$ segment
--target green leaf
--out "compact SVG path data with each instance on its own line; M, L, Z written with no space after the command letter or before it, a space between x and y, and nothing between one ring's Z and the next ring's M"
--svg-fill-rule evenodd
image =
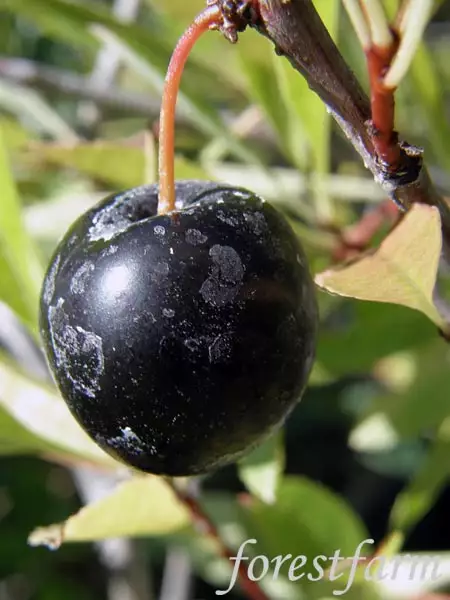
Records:
M287 64L277 55L273 64L273 46L255 32L249 32L245 34L253 36L253 44L259 49L256 53L254 47L250 53L246 44L238 44L237 49L240 59L240 68L246 78L248 95L263 111L268 121L277 135L280 148L291 162L301 170L305 170L308 162L307 142L303 125L295 116L291 106L287 104L279 82L274 82L274 76L278 71L274 68L279 64ZM294 80L303 81L300 75L288 64L289 72L293 74ZM297 97L296 101L300 103L302 99Z
M320 177L330 171L331 117L323 101L314 93L310 89L306 80L296 71L288 61L273 54L274 71L277 83L274 87L280 95L284 106L279 118L283 120L284 133L283 140L290 152L293 161L299 168L304 170L307 166ZM332 37L336 38L338 27L341 2L319 2L315 1L316 7L328 31ZM322 190L314 187L315 202L320 218L326 221L331 218L331 209L329 196ZM309 165L305 165L305 143L309 150Z
M119 189L125 189L151 182L147 176L147 169L144 145L137 137L135 143L130 143L126 140L113 142L108 141L83 142L76 144L65 145L58 143L53 144L35 143L28 147L27 156L38 163L47 163L78 170L83 173ZM208 175L197 165L181 158L176 158L176 165L177 179L209 179Z
M270 505L256 500L249 508L248 516L255 530L260 546L269 556L278 555L305 555L311 558L320 555L332 556L336 549L340 549L342 556L351 556L359 543L367 537L363 524L345 501L322 485L301 477L286 477L279 487L276 504ZM312 518L313 515L320 515L320 518Z
M417 51L410 69L409 79L412 85L416 111L417 103L420 107L420 114L424 121L424 126L430 150L435 158L445 170L450 170L450 124L446 116L446 103L445 88L434 63L432 54L423 42Z
M7 253L7 249L2 242L0 233L0 300L6 303L32 332L37 336L37 300L35 291L31 292L27 291L30 282L24 282L22 277L16 271L13 265L14 264L10 257L11 255Z
M341 557L346 556L347 546L342 544L345 537L349 549L354 541L351 556L364 538L365 532L359 521L341 499L322 486L301 478L291 477L281 482L276 504L271 505L246 497L239 505L231 495L205 491L202 501L208 514L217 526L221 536L236 555L239 547L244 544L243 553L248 559L243 564L248 567L252 558L263 555L270 561L270 570L262 579L259 584L269 598L292 600L333 597L332 590L345 588L345 575L331 586L325 581L307 582L305 577L301 580L289 580L287 575L290 565L297 556L306 556L308 560L301 572L316 574L312 561L318 548L324 548L324 554L329 551L318 541L312 548L309 541L321 530L320 538L330 537L329 548L332 552L326 556L332 557L337 548L342 548ZM196 562L204 560L197 570L220 591L229 588L233 566L223 561L212 563L205 553L201 559L200 546L205 549L207 540L201 538L193 548ZM375 594L367 595L366 588L356 583L345 597L351 600L378 599ZM286 558L278 572L275 566L279 556ZM259 574L263 567L257 557L254 573ZM319 524L324 514L323 530ZM331 565L324 562L324 571ZM328 521L335 517L335 524ZM370 545L363 548L370 551Z
M324 323L321 328L317 353L317 359L321 365L336 376L352 373L363 373L373 368L376 362L385 356L404 350L421 346L436 338L436 327L416 311L406 310L399 305L347 300L333 319L336 325Z
M316 276L315 281L319 287L337 295L357 298L361 300L399 304L422 312L439 327L444 329L446 325L434 305L433 296L442 244L440 216L437 208L424 205L415 204L396 228L386 237L377 250L371 252L344 268L328 270Z
M238 471L240 479L251 493L264 502L271 504L275 502L278 488L281 476L284 470L284 464L285 460L283 442L283 434L280 432L272 436L241 460L238 464Z
M442 340L435 338L432 342L423 347L416 353L410 355L410 365L409 384L406 390L395 393L389 393L377 399L375 403L375 412L381 411L387 416L392 426L400 436L406 439L414 439L425 432L436 430L450 413L450 409L448 401L448 391L450 387L450 372L448 368L448 355Z
M24 227L20 203L10 170L9 161L3 139L2 131L0 128L0 189L1 193L0 212L0 272L3 276L0 283L0 297L8 303L31 329L36 332L38 301L43 272L37 253ZM12 285L12 289L8 286Z
M322 174L329 172L330 148L331 118L322 100L310 90L305 79L296 72L287 60L283 60L274 55L275 72L278 78L279 90L283 97L289 120L289 126L294 131L303 130L307 136L313 157L313 166L315 171ZM321 2L316 0L315 5L331 37L336 38L338 28L340 9L340 2Z
M55 550L64 542L85 542L117 537L131 537L170 534L190 524L190 515L188 509L180 502L164 479L149 475L136 476L121 484L110 495L83 508L63 523L36 529L29 537L29 544L33 546L43 545Z
M278 557L285 559L278 567L277 578L282 580L288 578L290 566L296 557L305 557L306 561L300 571L305 575L309 573L313 578L318 572L313 565L314 557L321 557L321 566L325 572L331 565L332 558L337 550L341 558L353 556L359 545L368 538L364 526L357 516L341 498L321 485L301 477L289 477L284 479L279 488L276 504L270 505L257 501L250 503L247 509L249 528L256 541L256 545L246 547L246 554L253 553L271 558ZM333 597L333 591L346 589L346 577L343 573L342 578L332 583L325 578L312 582L305 576L295 583L303 597L312 599L328 597ZM354 589L350 590L346 596L352 600L356 598L367 598L365 587L355 584ZM373 546L367 542L363 548L363 553L373 553Z
M115 468L117 463L102 451L84 432L72 416L63 400L51 389L22 375L6 362L2 361L0 365L0 406L4 413L8 413L21 428L31 433L34 441L38 437L41 441L37 450L47 449L57 454L87 459L92 462ZM10 434L9 430L0 431L0 437L9 438ZM8 425L8 421L5 417L3 424Z
M279 56L274 52L273 45L254 32L245 32L245 42L238 45L237 51L240 56L240 67L246 77L248 94L261 108L277 135L280 147L287 157L299 170L304 171L311 168L318 173L323 174L329 172L331 118L319 97L310 90L306 81L292 66L286 59ZM340 2L317 2L318 10L331 35L336 35L340 8ZM248 39L251 35L251 49Z
M192 0L188 3L184 0L173 0L169 3L165 0L152 0L152 5L165 12L172 19L182 19L186 22L199 12L204 8L204 0Z
M31 158L41 163L53 164L78 170L98 180L120 189L124 189L144 184L145 168L145 157L142 149L112 142L97 141L91 143L87 142L67 145L59 144L45 144L41 143L30 145L28 153Z
M390 524L392 530L401 532L405 536L419 522L432 507L442 489L448 480L450 473L450 440L447 434L447 438L439 437L435 440L428 453L409 485L397 497L391 511ZM447 419L447 430L450 430L450 419Z
M0 128L3 133L4 146L9 150L15 151L23 148L30 140L30 133L16 120L12 118L0 117Z
M66 42L79 45L87 46L95 49L98 45L95 39L92 35L86 28L85 23L77 17L78 10L76 4L63 3L59 6L51 0L46 1L45 10L43 10L42 3L37 0L0 0L0 8L9 10L16 14L24 15L22 16L29 20L33 20L46 34L54 36Z

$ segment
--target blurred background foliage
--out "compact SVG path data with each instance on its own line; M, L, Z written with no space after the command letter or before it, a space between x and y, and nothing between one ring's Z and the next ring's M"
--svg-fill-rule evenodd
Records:
M214 589L227 587L229 568L216 554L214 544L196 534L184 509L159 478L132 477L89 442L76 425L52 385L38 343L37 306L44 269L57 242L73 219L107 193L156 180L155 138L161 88L171 49L204 0L0 0L0 533L0 600L106 599L117 600L214 598ZM257 554L332 554L337 547L350 556L362 540L370 536L378 544L390 536L390 552L440 553L447 573L438 583L449 592L450 521L448 517L450 456L450 351L424 315L401 306L344 299L320 293L321 325L317 361L307 393L281 434L240 463L201 480L202 501L224 538L233 548L249 537L258 538ZM182 82L177 131L177 177L215 179L250 187L284 211L306 246L313 273L328 266L336 234L320 226L324 221L342 229L385 198L302 78L256 33L248 30L233 47L216 34L206 35L194 50ZM398 128L408 141L423 147L435 182L444 193L450 191L450 4L440 2L409 74L398 93ZM316 0L316 6L349 63L366 86L364 57L338 0ZM324 581L312 585L266 579L261 586L275 599L330 597L331 589ZM420 591L417 582L397 581L395 585L355 584L348 598L407 598ZM57 553L26 544L33 529L63 521L73 514L64 529L65 539L83 542L64 544ZM30 544L58 545L61 528L34 531ZM97 504L77 515L80 507L95 500ZM398 2L386 0L386 8L392 11ZM242 598L237 587L228 597Z

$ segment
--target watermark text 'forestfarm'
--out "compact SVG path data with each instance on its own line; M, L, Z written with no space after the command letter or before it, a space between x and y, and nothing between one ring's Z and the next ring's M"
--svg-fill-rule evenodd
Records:
M251 558L244 555L245 547L250 544L257 544L257 539L249 539L242 543L235 557L229 557L235 563L228 588L224 590L216 590L215 594L221 596L228 594L235 586L240 565L246 563L247 574L250 580L257 582L267 577L276 580L280 577L280 570L288 571L287 576L290 581L294 582L305 579L311 582L317 582L323 580L334 582L344 577L340 587L332 592L336 597L346 594L354 583L357 567L362 571L366 581L396 580L400 575L404 579L406 570L406 576L410 581L415 580L434 582L440 578L439 567L439 557L430 555L411 555L407 554L389 557L381 555L366 559L362 557L363 547L367 544L374 544L374 539L367 539L361 542L356 549L354 555L349 557L342 556L339 549L331 556L320 555L312 558L302 555L294 556L290 554L283 556L279 555L270 559L264 555L256 555Z

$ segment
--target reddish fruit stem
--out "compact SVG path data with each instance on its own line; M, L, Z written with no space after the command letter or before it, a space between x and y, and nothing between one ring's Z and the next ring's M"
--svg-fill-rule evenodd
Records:
M383 48L373 45L366 53L371 94L372 132L372 140L378 156L385 164L389 171L395 171L399 167L401 160L401 152L398 143L398 138L395 128L395 102L394 97L395 89L386 88L383 83L383 78L386 73L397 50L397 41L389 47Z
M189 510L192 516L194 523L203 535L207 535L213 539L219 547L221 556L232 564L231 560L237 555L225 544L221 537L219 532L196 498L188 492L181 490L172 480L166 479L178 498ZM257 582L250 579L246 568L242 561L238 565L239 584L249 600L269 600L265 593L262 591Z
M165 80L160 114L159 131L159 190L158 213L164 214L175 209L174 139L175 135L175 114L177 98L182 74L189 55L196 42L203 33L219 22L221 15L220 9L215 5L207 8L201 12L179 40L170 60Z

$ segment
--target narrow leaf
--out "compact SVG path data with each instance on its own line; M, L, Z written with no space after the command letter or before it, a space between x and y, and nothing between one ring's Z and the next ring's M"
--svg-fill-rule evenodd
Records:
M373 367L375 363L387 355L421 346L436 338L435 326L418 312L406 310L400 305L365 302L354 300L346 300L334 316L335 322L343 324L329 328L322 328L318 348L318 361L330 371L336 375L352 373L365 373ZM341 348L352 348L351 352L343 352ZM395 335L391 334L395 329Z
M254 38L254 45L258 47L258 52L249 52L247 44L237 45L237 51L239 55L241 71L245 75L248 95L261 109L277 136L280 148L291 162L301 170L305 170L307 166L308 156L307 140L302 123L295 118L295 114L286 102L280 82L275 79L277 72L277 65L285 63L279 56L275 56L274 63L272 58L274 54L272 45L255 33L250 33ZM286 63L289 73L294 77L302 82L301 76L293 70L290 64ZM296 102L301 102L301 98L297 97Z
M75 144L45 143L34 143L29 146L25 156L38 164L52 164L77 170L93 178L119 189L124 189L148 183L152 183L146 175L147 169L144 141L144 137L139 135L130 140L83 142ZM208 179L208 175L198 165L177 157L176 162L177 177L181 179L185 178Z
M0 106L10 113L17 116L17 118L28 124L29 128L39 134L67 141L76 141L77 136L72 129L57 112L39 93L26 87L5 80L0 82Z
M98 180L119 188L123 189L144 184L145 167L144 152L139 148L126 146L118 143L98 141L93 143L85 142L71 145L37 143L30 146L27 155L39 163L47 163L78 170Z
M305 79L296 72L288 61L282 60L274 54L275 73L277 77L279 92L282 96L285 106L291 132L303 131L306 136L312 152L312 162L315 171L322 174L329 171L331 118L323 101L314 93L310 90ZM336 37L338 27L340 8L340 2L324 2L316 1L315 4L318 11L331 36Z
M450 170L450 124L446 114L446 99L444 87L432 54L423 42L417 51L410 70L410 80L413 86L414 104L414 112L418 103L420 107L420 115L424 122L424 129L429 142L429 148L437 162L446 170Z
M125 24L116 19L107 9L87 2L72 2L68 0L47 0L43 11L41 0L0 0L0 8L5 8L33 21L48 34L66 42L70 40L78 46L97 46L106 43L117 50L122 61L146 79L157 92L161 92L170 55L176 40L167 40L167 33L154 26L150 31L136 24ZM211 104L205 96L204 90L199 89L198 80L206 74L212 83L218 78L216 72L189 60L186 69L186 73L182 80L179 106L200 129L211 136L217 136L223 139L231 151L245 161L258 162L258 156L230 132L229 127L225 124L217 108Z
M3 140L2 130L0 128L0 190L1 194L0 209L0 264L5 274L5 279L0 282L0 296L4 299L11 299L10 291L5 283L12 279L22 295L19 302L11 307L17 310L20 317L35 331L37 320L37 312L39 292L43 276L43 271L35 249L25 229L22 217L21 206L10 169L9 160Z

